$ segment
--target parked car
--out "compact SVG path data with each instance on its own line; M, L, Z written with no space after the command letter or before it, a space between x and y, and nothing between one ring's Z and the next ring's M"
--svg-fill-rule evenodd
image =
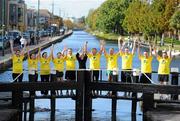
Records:
M6 36L2 37L4 36L0 36L0 49L4 48L2 47L6 48L10 47L10 45L9 38Z

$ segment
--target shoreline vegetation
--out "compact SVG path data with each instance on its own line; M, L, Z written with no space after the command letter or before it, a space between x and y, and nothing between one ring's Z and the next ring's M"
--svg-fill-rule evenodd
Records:
M103 39L110 40L116 40L121 35L125 35L125 37L128 35L138 36L143 42L147 43L151 43L158 46L158 48L162 50L170 46L176 50L180 50L180 11L179 0L155 0L149 1L135 0L107 0L96 9L91 9L86 19L87 31L93 35Z
M89 33L92 35L97 37L98 38L110 41L117 41L119 36L120 36L119 34L111 33L106 33L97 31L93 31L89 29L85 31ZM164 40L164 44L162 47L160 44L160 38L158 38L159 40L158 39L157 44L156 46L160 49L158 50L164 50L168 48L168 47L172 45L171 39L167 37L164 38L165 42ZM174 40L173 46L175 47L172 47L174 50L179 52L180 50L180 41L176 40L175 42ZM126 39L124 40L127 41L128 36L122 36ZM154 44L156 42L152 42L152 45L156 45ZM143 36L140 37L141 39L142 40ZM148 41L144 41L144 40L142 41L146 42Z

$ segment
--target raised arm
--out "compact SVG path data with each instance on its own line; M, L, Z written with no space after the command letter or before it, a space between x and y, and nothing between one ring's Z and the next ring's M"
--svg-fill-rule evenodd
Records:
M134 55L136 50L136 38L134 41L134 45L132 51L133 56Z
M170 45L169 47L169 56L168 54L169 58L172 58L172 49Z
M152 56L152 46L153 45L149 44L149 55Z
M41 57L41 47L39 47L37 57L39 60Z
M24 46L21 52L21 55L24 56L26 49L27 41L25 41L24 44Z
M12 55L14 55L13 42L13 40L10 40L10 46Z
M64 56L66 51L67 51L67 46L64 46L64 48L62 52L63 57Z
M138 45L138 57L140 58L141 57L140 46L141 46L139 42Z
M27 45L27 53L29 59L30 57L29 47Z
M101 55L104 49L105 43L105 41L104 40L100 40L100 49L99 54Z
M87 54L87 47L88 41L86 41L83 48L83 54Z
M53 43L50 49L50 54L48 58L49 59L51 59L53 55L54 44L53 46Z

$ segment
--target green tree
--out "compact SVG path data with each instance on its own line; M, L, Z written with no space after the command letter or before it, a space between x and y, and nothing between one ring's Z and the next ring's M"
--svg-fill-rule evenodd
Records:
M169 21L171 17L175 11L175 9L177 5L176 1L174 0L153 0L152 6L151 8L153 12L153 16L152 19L155 26L154 27L156 31L156 32L161 38L161 45L164 45L164 33L165 31L169 31L170 29L170 25Z
M170 20L170 26L175 30L175 34L177 34L179 38L180 41L180 10L177 10L173 15Z
M98 28L100 30L104 32L110 32L119 33L123 34L124 30L123 31L122 25L125 15L124 13L128 7L130 0L108 0L102 4L98 10L96 25Z
M91 9L89 12L89 13L86 19L86 23L90 29L94 30L93 31L97 29L96 23L97 19L98 9L93 10L95 9Z

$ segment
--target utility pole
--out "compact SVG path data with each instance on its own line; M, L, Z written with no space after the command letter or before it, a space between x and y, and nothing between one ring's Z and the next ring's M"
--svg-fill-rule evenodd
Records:
M38 0L38 6L37 19L37 23L36 21L37 25L36 27L38 28L36 28L37 32L36 41L37 39L37 45L39 42L39 38L40 40L39 33L39 17L40 5L40 0Z
M53 26L54 22L54 0L52 2L52 23L51 23ZM51 39L53 35L53 30L51 30Z
M4 49L4 43L5 35L4 37L5 31L4 33L5 25L5 0L2 0L2 56L6 55L5 54Z

